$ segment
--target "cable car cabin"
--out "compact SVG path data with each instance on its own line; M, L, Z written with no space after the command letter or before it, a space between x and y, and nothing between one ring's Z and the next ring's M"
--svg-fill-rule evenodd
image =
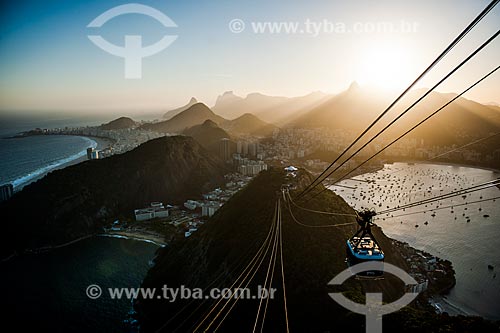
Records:
M348 240L347 239L346 248L346 261L349 267L358 264L369 261L384 262L384 253L379 247L377 243L371 237L367 236L361 238L355 236ZM362 272L357 274L358 277L372 278L380 277L383 275L383 271L374 270L372 271L368 271Z
M357 222L359 225L358 231L347 241L346 248L346 255L347 253L346 262L349 267L366 262L384 262L384 254L381 248L377 242L371 231L371 226L373 225L372 218L376 215L375 211L369 210L365 210L357 213ZM382 270L373 270L361 272L357 274L357 277L372 278L380 278L383 274L383 267Z

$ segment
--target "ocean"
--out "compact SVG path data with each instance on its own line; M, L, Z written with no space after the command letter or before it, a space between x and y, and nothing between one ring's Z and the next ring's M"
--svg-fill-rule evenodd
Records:
M2 325L18 331L28 331L36 327L40 332L135 332L136 328L129 324L132 307L131 301L126 299L113 300L108 296L93 300L86 297L86 288L92 284L99 285L104 292L109 287L120 287L135 288L139 287L149 268L159 246L148 242L107 237L92 237L50 252L33 255L22 255L0 263L0 276L1 292L5 306L2 315ZM0 129L0 184L12 183L17 190L41 177L52 170L83 160L88 147L96 147L101 141L79 136L36 136L14 139L4 139L19 132L36 127L45 127L38 123L28 124L23 123L14 129L8 126Z
M106 237L93 237L49 252L35 255L24 255L0 264L3 309L2 314L2 326L17 332L32 331L35 326L39 332L132 332L137 330L127 322L132 308L131 300L123 299L112 299L104 293L107 288L135 288L139 287L149 268L158 246L146 242ZM103 296L94 300L86 296L87 286L97 284L103 291Z
M440 300L442 306L451 313L460 313L480 316L494 320L500 320L500 273L500 248L498 244L500 237L500 199L479 203L432 211L432 208L446 207L500 196L500 188L493 187L488 189L469 194L465 197L459 196L432 204L407 209L382 216L374 221L389 237L409 243L413 247L451 261L456 272L456 285L449 294ZM447 193L498 178L500 174L493 171L467 167L432 164L417 164L395 163L386 166L378 172L354 177L357 179L374 180L374 183L346 180L340 183L357 189L355 190L339 187L329 187L336 193L340 195L352 206L358 208L373 208L379 211L385 209ZM426 211L418 214L407 215L408 213ZM495 267L490 269L488 265Z
M61 166L86 156L86 149L90 147L97 148L97 142L87 137L55 135L49 136L33 136L21 138L0 138L0 171L0 184L12 183L16 191L47 173Z
M82 115L69 117L63 113L51 112L40 114L33 112L25 115L21 113L8 112L0 115L0 185L6 183L12 183L17 191L51 171L84 160L87 148L91 147L98 148L101 143L106 144L100 140L76 136L35 136L22 138L8 139L14 135L37 128L46 128L51 129L58 128L88 126L95 126L107 121L113 115Z

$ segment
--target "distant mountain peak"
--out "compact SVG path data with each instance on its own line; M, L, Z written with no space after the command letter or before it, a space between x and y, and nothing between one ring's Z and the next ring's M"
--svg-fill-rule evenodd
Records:
M233 91L227 91L220 95L219 95L216 101L215 106L227 103L231 103L237 101L243 100L243 98L239 96L235 95Z
M348 91L355 91L360 89L360 87L358 83L356 82L358 81L353 81L350 85L348 89Z
M168 119L170 119L176 115L187 109L198 102L198 101L195 97L191 97L190 101L185 105L181 107L171 110L167 112L163 115L163 118Z

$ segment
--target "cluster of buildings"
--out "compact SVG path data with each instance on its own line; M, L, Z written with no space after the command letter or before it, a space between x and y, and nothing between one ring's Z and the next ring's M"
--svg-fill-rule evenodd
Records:
M247 158L243 158L238 154L233 155L233 166L235 170L240 174L246 176L254 176L259 174L260 172L268 169L268 165L264 161L260 160L252 160Z
M58 134L75 135L99 137L110 139L114 143L109 147L96 152L95 156L88 159L104 158L116 154L120 154L129 151L146 142L153 139L164 136L164 134L139 128L131 128L111 130L105 130L98 126L95 127L57 128L56 129L44 130L44 134Z
M318 150L327 151L339 151L345 148L349 144L353 134L343 130L313 129L290 128L288 129L274 129L272 137L272 142L262 143L266 156L275 160L283 160L287 161L291 160L304 158Z
M260 173L260 172L268 169L268 165L263 160L265 154L259 142L251 139L234 141L226 138L220 140L219 145L219 157L228 164L232 165L234 171L244 176L254 176Z
M409 274L417 281L416 285L409 286L409 292L420 293L426 291L431 283L437 280L439 274L439 277L447 276L449 274L453 275L442 261L438 260L436 257L419 250L417 250L411 247L406 243L398 242L393 240L393 244L396 242L403 247L404 251L400 252L407 262L410 269Z
M201 211L201 216L205 216L209 217L213 216L218 209L223 205L221 202L217 201L204 201L188 200L183 204L185 208L191 211L193 211L197 210Z
M218 188L210 192L203 195L203 200L187 200L184 204L185 208L191 211L198 211L202 217L210 217L214 215L216 211L236 193L242 188L248 184L252 177L237 173L233 173L225 176L227 182L225 185L225 189Z
M236 142L232 140L227 138L222 138L219 143L219 156L224 162L231 163L234 155L237 155L243 158L256 159L263 159L264 155L263 152L263 148L257 139L250 138L237 140Z
M142 221L151 220L157 218L165 218L169 216L169 211L168 209L164 207L163 203L159 202L151 202L150 207L139 209L134 210L135 220L138 221Z
M204 194L202 200L186 200L181 207L168 205L164 206L162 202L152 202L149 207L134 210L135 220L139 222L150 221L156 221L153 223L159 223L170 224L176 227L184 228L185 237L189 237L193 233L198 230L198 227L204 223L204 219L208 218L214 215L219 208L226 202L237 192L249 183L252 177L246 176L236 173L232 173L225 176L226 182L224 189L218 188L208 193Z

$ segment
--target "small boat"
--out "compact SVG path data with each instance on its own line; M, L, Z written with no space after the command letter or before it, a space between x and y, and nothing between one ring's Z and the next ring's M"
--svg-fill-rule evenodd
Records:
M484 214L483 216L484 218L488 218L490 216L488 214Z

